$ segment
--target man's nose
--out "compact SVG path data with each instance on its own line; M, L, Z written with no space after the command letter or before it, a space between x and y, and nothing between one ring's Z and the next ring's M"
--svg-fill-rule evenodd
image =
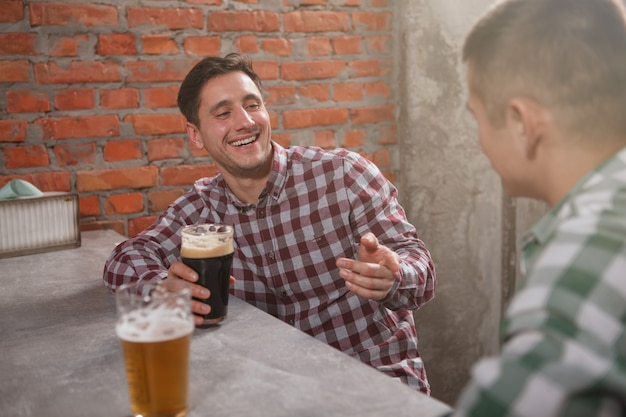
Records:
M243 108L239 108L235 113L235 126L237 130L251 128L255 123L250 114Z

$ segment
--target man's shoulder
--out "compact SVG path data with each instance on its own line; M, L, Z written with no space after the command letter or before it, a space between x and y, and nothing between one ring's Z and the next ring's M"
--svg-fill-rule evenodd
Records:
M339 148L327 149L315 146L291 146L284 149L287 155L290 160L303 160L320 161L338 159L343 159L347 157L359 158L361 156L356 153L343 148Z

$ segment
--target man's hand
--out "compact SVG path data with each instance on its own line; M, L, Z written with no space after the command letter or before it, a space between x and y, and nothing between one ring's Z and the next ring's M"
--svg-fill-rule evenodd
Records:
M191 290L192 297L203 300L210 298L210 291L202 286L196 283L198 280L198 274L191 268L179 261L176 261L169 267L167 280L181 279L191 283ZM208 314L212 310L209 305L197 300L192 300L191 308L194 315L195 326L204 324L204 320L201 316ZM229 281L232 287L235 283L235 278L231 276Z
M366 233L361 239L360 246L358 250L358 260L343 258L338 259L336 264L340 271L340 276L346 281L346 285L348 289L356 294L369 299L379 301L384 299L393 285L396 275L400 268L399 256L388 248L379 244L377 238L371 233Z

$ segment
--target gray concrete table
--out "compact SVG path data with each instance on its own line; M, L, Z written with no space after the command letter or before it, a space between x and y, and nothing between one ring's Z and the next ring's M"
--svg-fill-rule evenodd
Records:
M114 329L115 317L114 299L104 286L101 278L104 261L115 245L125 237L111 231L94 231L82 233L82 247L0 260L0 416L91 416L122 417L130 414L122 354ZM273 417L322 416L408 416L425 417L436 416L450 409L446 405L412 390L394 380L238 299L231 297L228 317L221 327L207 330L195 329L192 341L189 417L210 416L269 416Z

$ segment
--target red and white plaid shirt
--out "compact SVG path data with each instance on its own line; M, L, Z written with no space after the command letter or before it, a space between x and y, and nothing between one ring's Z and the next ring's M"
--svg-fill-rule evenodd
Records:
M171 263L180 259L181 226L197 223L222 223L234 226L235 246L232 274L237 280L233 291L234 295L338 349L428 394L429 386L417 346L417 338L412 312L434 296L435 282L434 266L428 251L397 201L397 191L373 163L355 153L340 149L329 151L311 147L283 147L273 142L274 160L269 180L256 205L242 204L230 190L221 175L199 180L193 189L176 200L148 229L119 245L106 262L103 281L113 290L122 284L135 280L164 279ZM381 302L365 299L348 291L335 263L338 257L356 258L360 237L368 231L373 233L382 244L395 251L402 258L399 277L386 299Z

